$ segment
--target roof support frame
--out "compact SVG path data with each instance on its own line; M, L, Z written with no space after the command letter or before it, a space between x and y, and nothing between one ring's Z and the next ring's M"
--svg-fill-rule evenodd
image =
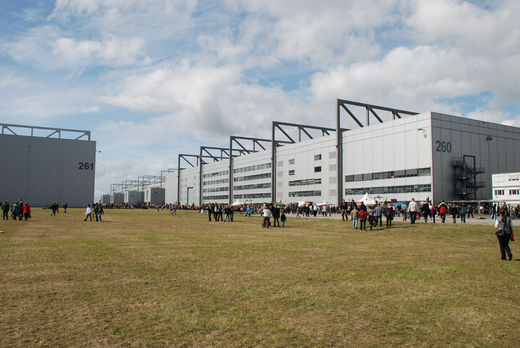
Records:
M392 119L395 120L396 118L401 119L402 115L416 115L419 113L415 112L409 111L386 107L345 100L341 99L337 99L336 131L336 135L337 139L336 143L337 165L337 203L340 207L344 196L343 189L343 132L346 130L341 127L341 110L343 109L357 125L361 128L370 124L370 113L380 122L378 123L383 123L382 119L376 111L376 110L388 112L392 113ZM354 114L347 106L352 106L361 107L366 109L366 125L360 122L358 118Z
M258 145L264 152L267 148L262 145L262 143L271 143L270 139L257 138L253 137L234 136L230 136L229 143L229 148L231 156L229 158L229 181L228 200L229 204L233 204L233 196L234 174L234 157L238 157L242 155L247 154L258 152L256 148ZM243 145L239 140L244 140L252 143L252 150ZM234 149L233 147L236 142L241 148L240 150ZM238 151L238 155L235 155L235 151Z
M329 132L336 132L335 128L324 127L309 125L274 121L272 123L271 141L272 145L271 166L271 199L274 203L276 200L276 181L277 147L283 146L285 144L291 144L298 143L282 128L284 127L298 128L298 142L302 142L301 136L303 132L310 139L314 139L308 130L318 130L322 132L322 136L329 135ZM287 138L284 140L278 140L276 130L278 130Z

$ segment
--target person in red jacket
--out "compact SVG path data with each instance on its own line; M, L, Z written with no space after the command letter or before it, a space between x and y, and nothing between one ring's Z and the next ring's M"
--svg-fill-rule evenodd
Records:
M29 202L25 202L22 209L23 209L23 215L25 220L27 221L31 216L31 209L28 203Z
M365 231L366 233L366 223L368 216L368 214L366 210L362 207L359 211L358 214L358 218L360 222L360 231Z

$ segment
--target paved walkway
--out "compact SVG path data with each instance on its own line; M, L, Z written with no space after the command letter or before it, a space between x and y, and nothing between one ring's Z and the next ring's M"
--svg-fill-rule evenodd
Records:
M486 225L493 226L495 220L492 220L490 215L483 215L481 216L475 215L475 218L466 218L466 224L471 224ZM325 217L331 219L341 219L341 214L332 214L334 215ZM520 226L520 219L513 219L513 226ZM446 224L453 224L451 216L446 216ZM394 221L398 222L402 222L402 216L398 217L394 217ZM325 218L321 214L317 214L319 215L315 217L311 216L308 218ZM296 214L288 214L287 216L292 218L296 218ZM421 220L417 220L417 223L424 223L424 219L421 218ZM436 222L438 223L440 222L440 218L436 216ZM432 223L432 219L428 219L428 223ZM457 224L460 224L460 219L457 219ZM383 224L386 220L383 216ZM299 217L305 219L306 217L301 216ZM411 221L408 218L407 222ZM349 217L349 222L351 221Z

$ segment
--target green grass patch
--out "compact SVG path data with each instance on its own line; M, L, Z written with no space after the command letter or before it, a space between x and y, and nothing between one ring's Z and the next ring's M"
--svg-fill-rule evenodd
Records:
M166 211L144 210L107 210L103 223L83 222L83 209L71 209L52 218L47 210L33 209L33 220L0 222L0 247L0 346L280 346L516 346L520 340L519 261L500 262L498 243L491 226L451 224L398 223L391 229L379 228L365 233L353 230L349 221L289 217L287 228L262 229L260 217L235 216L234 223L208 222L207 215L181 211L174 217ZM513 255L517 246L512 242Z

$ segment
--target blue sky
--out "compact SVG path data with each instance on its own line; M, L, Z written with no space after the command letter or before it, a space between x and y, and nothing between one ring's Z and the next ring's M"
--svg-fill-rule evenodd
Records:
M96 169L96 198L109 190L110 184L142 175L158 175L161 169L176 166L178 153L197 153L200 145L226 146L230 135L269 137L271 120L334 126L336 97L421 112L436 111L519 126L520 96L520 2L511 0L465 1L455 0L332 0L321 2L306 0L266 1L246 0L200 1L192 0L92 0L22 1L0 0L0 88L1 122L91 130L99 150Z

